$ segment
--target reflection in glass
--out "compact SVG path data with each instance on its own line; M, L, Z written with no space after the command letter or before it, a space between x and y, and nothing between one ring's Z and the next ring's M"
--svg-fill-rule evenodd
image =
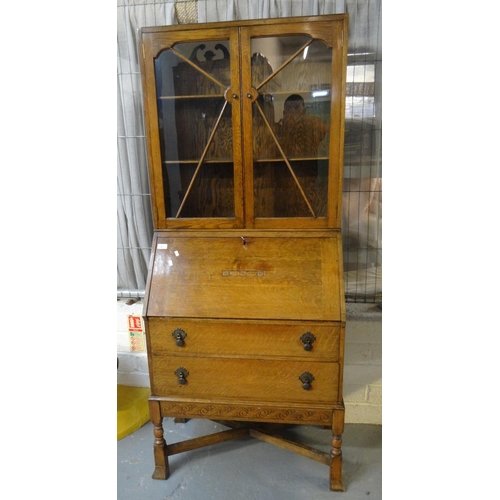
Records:
M320 145L327 136L329 130L327 123L317 116L308 113L304 99L300 94L292 94L284 101L283 117L278 124L277 129L277 133L278 139L284 151L288 158L306 157L317 157L320 150ZM323 150L323 155L327 155L328 152Z
M328 161L332 51L323 42L304 35L260 38L252 38L252 84L260 93L253 105L254 207L256 217L326 217L327 211Z
M255 217L311 217L311 211L305 200L307 199L316 217L327 217L327 186L328 160L291 162L291 166L302 189L303 195L298 185L290 174L289 169L285 162L256 162L254 170L255 212Z
M163 173L165 196L169 203L168 208L169 217L174 217L178 214L183 202L179 217L234 217L234 180L232 163L219 163L203 162L196 174L197 165L193 163L164 165ZM189 185L192 189L187 192Z
M155 60L155 67L160 143L163 172L165 203L168 217L234 217L234 181L232 119L231 104L224 99L224 92L230 85L230 56L227 41L211 41L199 43L181 43L161 52Z

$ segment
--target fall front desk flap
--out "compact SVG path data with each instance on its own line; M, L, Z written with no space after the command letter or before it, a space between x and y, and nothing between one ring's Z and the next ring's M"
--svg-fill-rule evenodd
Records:
M341 257L340 233L317 236L252 236L244 235L192 237L178 233L174 235L158 236L154 241L152 266L145 306L145 315L149 317L179 317L206 318L338 321L343 319L343 290L339 278L339 264Z

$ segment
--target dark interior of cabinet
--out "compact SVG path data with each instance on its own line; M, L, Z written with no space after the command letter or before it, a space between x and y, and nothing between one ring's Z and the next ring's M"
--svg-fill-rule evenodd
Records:
M156 69L159 123L165 202L167 217L192 218L234 217L235 211L232 106L224 97L224 85L230 86L230 64L229 53L222 43L215 43L216 50L222 53L223 58L216 58L212 50L204 51L205 45L200 44L194 48L190 59L193 64L183 61L167 50L158 56ZM287 217L327 217L328 159L328 138L329 100L308 105L308 114L298 119L275 119L275 94L261 92L252 109L254 211L256 218ZM257 85L273 72L265 56L256 53L252 58L252 80ZM296 74L293 66L286 71L297 89L302 89L300 79L309 77L302 67ZM269 82L264 88L272 89ZM216 82L205 75L212 75Z

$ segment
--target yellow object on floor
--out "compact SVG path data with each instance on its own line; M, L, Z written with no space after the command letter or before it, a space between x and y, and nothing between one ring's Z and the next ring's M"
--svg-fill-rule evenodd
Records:
M150 388L136 387L117 385L117 435L118 441L136 430L149 421L148 397L151 393Z

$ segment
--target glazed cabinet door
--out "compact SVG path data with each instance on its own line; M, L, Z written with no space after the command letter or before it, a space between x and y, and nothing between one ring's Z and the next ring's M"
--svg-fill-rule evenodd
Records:
M220 29L148 32L142 34L143 54L142 67L148 147L155 226L159 228L237 228L243 226L243 211L240 101L238 28L218 28Z
M340 203L342 194L344 93L347 27L343 18L334 19L296 22L292 19L271 24L242 27L241 42L243 50L242 65L242 84L244 127L244 162L246 197L246 226L260 228L317 228L340 227Z
M149 28L142 29L142 71L154 216L156 229L185 228L229 229L234 228L278 229L339 228L342 185L346 58L347 54L347 20L344 15L310 17Z

